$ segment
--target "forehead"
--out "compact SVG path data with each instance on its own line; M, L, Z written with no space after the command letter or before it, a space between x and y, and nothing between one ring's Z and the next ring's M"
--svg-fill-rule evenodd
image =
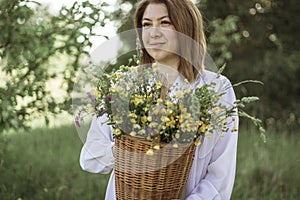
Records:
M168 16L168 12L167 8L165 4L161 3L155 4L157 3L151 3L153 4L149 4L145 10L144 14L143 15L143 19L157 19L163 17Z

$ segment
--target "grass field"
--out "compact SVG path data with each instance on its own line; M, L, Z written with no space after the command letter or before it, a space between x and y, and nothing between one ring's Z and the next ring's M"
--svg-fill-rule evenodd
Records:
M78 162L80 150L82 145L74 127L70 125L57 128L46 129L46 128L33 130L28 133L17 133L2 135L0 138L0 199L5 200L25 200L72 199L87 200L104 199L105 189L109 175L92 174L82 171ZM264 144L257 134L244 129L240 131L238 147L238 160L235 186L232 195L232 199L251 199L255 200L260 199L280 200L287 199L298 199L300 195L300 175L299 171L300 163L300 136L296 134L278 133L268 133L267 139L267 143Z

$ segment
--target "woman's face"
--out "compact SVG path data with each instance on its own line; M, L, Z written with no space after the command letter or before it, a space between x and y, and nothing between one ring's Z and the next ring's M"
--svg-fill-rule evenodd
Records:
M175 53L178 52L178 43L177 34L174 27L169 18L167 9L165 4L149 4L146 9L143 16L142 21L142 39L146 50L153 59L158 63L173 67L177 67L179 60L179 56Z

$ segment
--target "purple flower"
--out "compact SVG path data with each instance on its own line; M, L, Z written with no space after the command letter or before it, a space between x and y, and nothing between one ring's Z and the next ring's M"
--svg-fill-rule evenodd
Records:
M87 96L91 101L94 106L96 103L96 99L95 95L94 95L89 92L87 92Z
M78 127L80 127L80 121L79 123L80 119L78 115L75 117L75 125Z
M152 133L154 132L152 128L148 127L147 129L147 133L153 134Z
M110 101L112 100L112 96L110 95L106 95L106 99Z

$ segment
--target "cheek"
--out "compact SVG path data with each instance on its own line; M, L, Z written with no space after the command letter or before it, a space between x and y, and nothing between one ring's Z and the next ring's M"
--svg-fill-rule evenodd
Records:
M143 32L142 34L142 38L141 38L142 40L142 44L146 51L150 56L151 52L149 52L149 48L147 48L147 42L149 38L149 36L147 35L148 34Z
M170 40L173 42L171 44L173 49L175 50L175 48L177 52L179 48L179 43L178 38L176 34L172 34L171 36L170 34Z
M148 37L147 34L148 33L143 32L142 35L142 41L145 46L147 42Z

